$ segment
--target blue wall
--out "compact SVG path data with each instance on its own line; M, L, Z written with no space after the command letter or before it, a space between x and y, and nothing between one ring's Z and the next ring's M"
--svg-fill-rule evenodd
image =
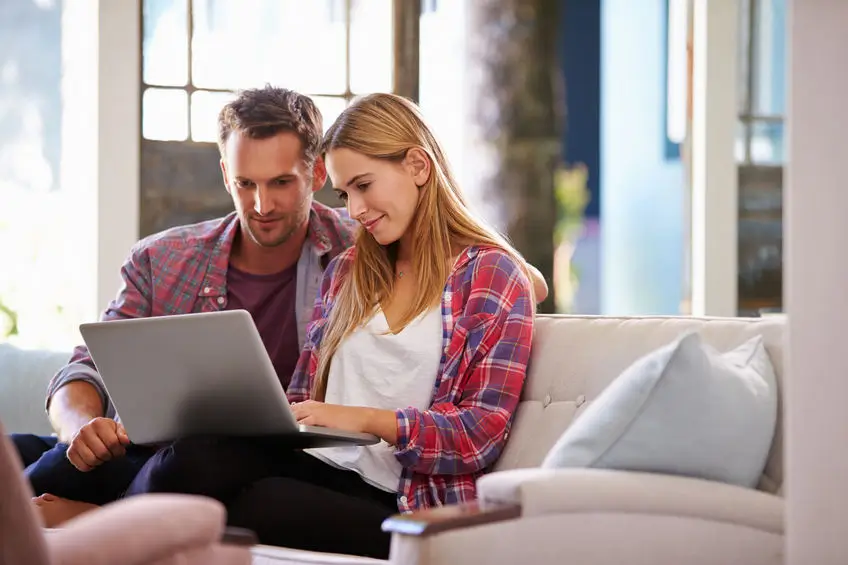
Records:
M601 290L601 309L604 314L673 314L678 312L682 296L684 240L683 235L683 169L679 159L667 160L665 154L665 0L601 0L601 136L600 140ZM572 106L570 114L579 111Z
M571 164L584 163L589 170L588 187L592 195L586 210L587 218L598 218L600 213L600 110L601 0L563 0L560 17L560 28L558 52L565 78L566 116L564 155L566 162Z

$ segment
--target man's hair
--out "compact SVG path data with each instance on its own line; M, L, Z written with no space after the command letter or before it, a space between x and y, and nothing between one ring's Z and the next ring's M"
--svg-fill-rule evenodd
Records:
M266 85L265 87L240 91L237 98L224 106L218 115L218 145L220 153L224 156L227 139L234 132L239 132L253 139L267 139L285 131L297 134L301 141L305 161L311 166L319 154L323 133L323 125L321 113L310 98L288 89Z

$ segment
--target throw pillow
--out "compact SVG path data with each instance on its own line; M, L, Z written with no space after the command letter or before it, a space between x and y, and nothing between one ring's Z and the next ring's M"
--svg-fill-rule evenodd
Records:
M640 358L619 375L569 427L548 454L542 466L547 468L586 467L663 473L695 477L755 488L765 466L775 430L778 398L776 377L761 336L754 337L731 351L721 353L703 342L698 334L691 333Z

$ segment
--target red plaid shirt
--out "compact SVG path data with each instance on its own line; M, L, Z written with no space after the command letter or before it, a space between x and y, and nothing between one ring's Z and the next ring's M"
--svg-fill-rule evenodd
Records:
M122 286L116 298L110 303L101 317L103 321L128 318L137 318L222 310L227 306L227 275L230 253L239 222L235 212L225 217L170 229L150 236L135 244L121 270ZM307 240L298 263L297 297L295 307L300 332L305 342L305 329L312 317L315 297L318 293L324 265L353 244L355 225L344 210L339 211L315 202L310 213ZM74 351L69 363L54 376L48 387L46 403L48 407L51 398L61 386L74 381L90 382L99 391L106 417L119 418L85 346L78 346Z
M529 280L511 257L497 247L469 247L462 253L447 281L442 298L443 352L431 407L423 412L413 408L396 409L398 435L395 455L402 466L398 495L398 508L403 512L473 500L476 496L476 479L493 465L503 450L524 383L530 354L534 323L534 305ZM289 401L296 402L308 399L317 367L317 352L328 316L340 287L352 264L355 248L351 248L331 262L325 271L321 290L303 350L288 391Z

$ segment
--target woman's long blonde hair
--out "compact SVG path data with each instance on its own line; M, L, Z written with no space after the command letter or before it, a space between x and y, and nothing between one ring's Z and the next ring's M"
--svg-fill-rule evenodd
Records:
M372 158L401 162L411 148L417 147L426 153L431 163L431 173L421 192L418 207L410 227L414 241L412 261L418 278L419 293L398 324L403 327L420 315L439 303L451 269L451 260L456 249L472 245L487 245L499 247L514 257L529 276L525 261L504 238L473 215L458 187L442 149L423 119L416 105L397 95L379 93L365 96L354 101L338 118L325 135L322 151L324 155L333 149L346 148ZM311 397L324 401L331 359L343 339L373 316L378 305L393 293L397 244L382 246L366 230L360 230L355 244L356 248L351 271L342 283L327 322L318 354L319 360Z

